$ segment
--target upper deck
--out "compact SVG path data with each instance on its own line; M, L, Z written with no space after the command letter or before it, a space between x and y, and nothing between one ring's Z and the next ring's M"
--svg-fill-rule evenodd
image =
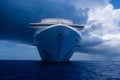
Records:
M52 25L60 24L64 24L78 29L81 30L85 27L78 24L73 24L73 22L71 20L59 18L45 18L47 19L42 19L41 22L34 23L30 23L30 27L33 28L43 28L48 27Z
M41 22L39 23L44 24L46 23L47 24L73 24L73 22L71 20L59 18L48 18L41 20Z

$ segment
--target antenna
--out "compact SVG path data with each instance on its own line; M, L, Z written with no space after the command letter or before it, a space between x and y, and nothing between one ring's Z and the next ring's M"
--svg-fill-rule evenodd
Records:
M58 18L57 23L59 23L59 18L57 14L57 20Z

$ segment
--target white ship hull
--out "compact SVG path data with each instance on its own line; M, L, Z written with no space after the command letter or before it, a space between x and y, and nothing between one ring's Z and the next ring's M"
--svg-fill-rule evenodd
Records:
M73 54L74 53L75 45L79 42L81 37L79 33L76 31L77 30L69 26L65 25L61 25L63 24L59 25L54 25L47 28L45 28L42 30L40 30L40 29L36 31L36 33L34 37L35 44L37 47L42 60L44 61L48 61L57 62L69 61L69 60Z

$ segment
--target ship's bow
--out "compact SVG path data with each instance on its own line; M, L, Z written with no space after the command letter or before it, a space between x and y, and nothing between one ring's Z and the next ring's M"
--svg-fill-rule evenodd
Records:
M41 57L43 61L62 62L60 61L64 62L62 61L68 61L73 54L75 47L75 46L80 40L80 36L78 32L69 26L63 25L55 25L51 27L50 27L40 31L41 30L38 30L36 35L35 36L34 41L35 39L35 43L37 47Z

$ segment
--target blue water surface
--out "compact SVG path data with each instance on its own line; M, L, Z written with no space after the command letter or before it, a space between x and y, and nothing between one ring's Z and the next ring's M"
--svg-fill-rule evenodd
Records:
M23 61L18 60L14 61L10 60L1 60L0 63L0 80L120 80L120 62L111 61L107 62L99 61L73 61L61 63L48 63L40 61L33 61L21 60Z

